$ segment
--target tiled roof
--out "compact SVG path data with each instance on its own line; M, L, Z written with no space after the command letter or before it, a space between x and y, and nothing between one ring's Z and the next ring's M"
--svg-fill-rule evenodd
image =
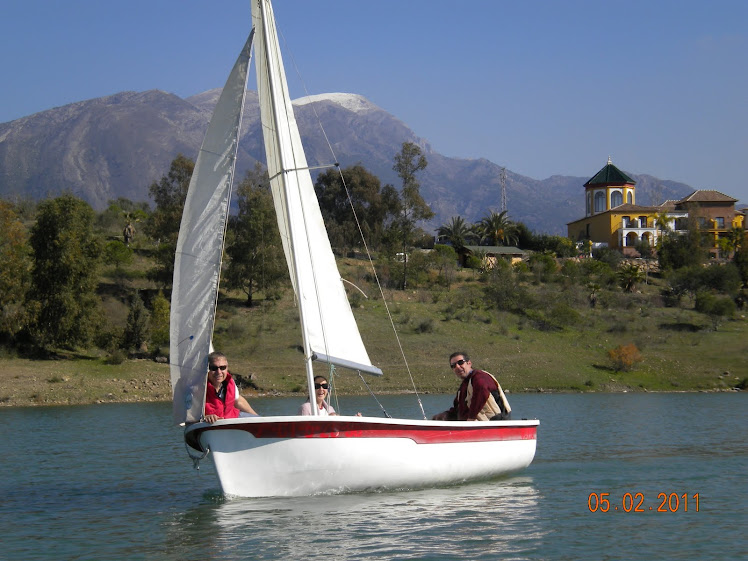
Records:
M599 172L584 184L585 187L599 185L623 185L628 184L635 185L636 182L626 174L619 169L609 161Z
M697 190L679 201L679 203L696 202L737 202L737 199L735 199L715 190Z
M483 252L489 254L522 254L526 253L526 251L513 246L477 246L469 245L471 246L464 246L473 253L478 252Z
M626 203L613 208L605 212L656 212L659 207L643 206ZM599 212L598 214L603 214Z

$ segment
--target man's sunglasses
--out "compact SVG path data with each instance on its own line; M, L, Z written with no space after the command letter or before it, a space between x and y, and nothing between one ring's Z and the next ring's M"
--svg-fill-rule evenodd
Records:
M329 388L329 384L327 383L315 383L314 385L315 389L323 389L327 390Z
M214 365L209 365L209 370L212 371L218 371L216 370L226 371L227 369L227 365L220 365L222 366Z
M467 362L465 359L461 359L454 362L455 363L450 363L450 366L453 370L457 365L461 365L460 366L466 363Z

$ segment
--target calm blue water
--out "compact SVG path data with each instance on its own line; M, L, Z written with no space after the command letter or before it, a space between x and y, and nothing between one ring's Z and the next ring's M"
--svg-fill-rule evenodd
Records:
M501 480L448 488L403 492L278 499L223 499L209 461L196 472L184 451L180 429L171 426L169 404L134 404L41 408L0 409L4 438L0 460L0 520L3 530L0 559L180 560L305 559L537 560L736 559L748 555L748 496L747 395L731 394L672 394L510 395L515 417L541 418L538 449L534 463L520 475ZM298 399L256 399L252 405L264 415L296 411ZM388 413L418 418L417 408L411 396L385 396ZM657 512L659 493L687 493L689 511L684 513L682 502L676 512ZM366 398L350 398L340 405L344 411L378 415L378 408ZM610 512L589 512L589 493L609 493ZM644 513L623 512L623 494L642 493ZM427 414L446 408L452 396L424 396ZM692 495L699 493L699 513Z

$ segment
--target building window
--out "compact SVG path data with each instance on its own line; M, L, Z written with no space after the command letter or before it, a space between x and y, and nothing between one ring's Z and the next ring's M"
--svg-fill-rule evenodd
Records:
M633 204L633 194L630 190L627 195L627 203L629 204Z
M724 229L725 226L724 217L716 217L715 219L716 227L720 229Z
M623 204L623 197L620 191L615 191L611 193L611 208L614 208Z
M647 216L640 216L639 218L640 228L647 228Z
M592 193L588 191L586 200L587 206L587 210L586 214L589 216L592 212Z
M595 207L595 212L603 212L606 210L605 205L605 193L601 191L596 192L594 197Z
M709 227L709 221L704 217L698 217L698 225L700 229L708 229Z

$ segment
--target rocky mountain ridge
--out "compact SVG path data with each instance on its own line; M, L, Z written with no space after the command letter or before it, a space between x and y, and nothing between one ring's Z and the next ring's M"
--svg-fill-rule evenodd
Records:
M70 191L100 210L106 207L109 200L124 197L137 201L149 200L148 186L163 176L178 153L195 158L220 90L215 89L184 99L164 91L127 92L65 105L0 125L0 197L28 196L38 199ZM393 159L405 140L420 145L429 165L419 176L422 195L437 215L428 226L435 228L458 214L470 222L479 221L489 209L501 210L501 166L485 159L451 158L438 153L404 123L358 94L332 93L293 102L310 166L332 164L336 158L343 167L360 163L386 183L399 187L399 180L392 169ZM509 216L537 232L566 235L566 223L579 218L584 214L583 184L589 177L553 176L540 181L505 170ZM264 158L257 93L249 90L246 99L237 166L238 178ZM637 202L643 205L680 198L694 190L687 185L643 175L631 175L637 182ZM334 158L318 123L322 122L335 154Z

